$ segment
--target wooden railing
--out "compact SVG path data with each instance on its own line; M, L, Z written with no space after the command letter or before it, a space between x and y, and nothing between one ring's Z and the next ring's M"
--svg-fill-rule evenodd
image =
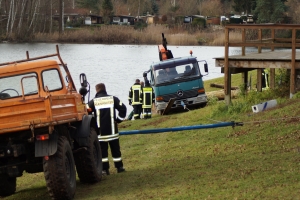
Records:
M300 39L296 39L296 31L300 30L300 25L294 24L256 24L230 25L230 24L225 26L225 48L224 69L225 89L224 87L225 95L225 99L228 105L231 101L230 92L230 88L231 86L229 66L228 61L229 51L229 47L241 47L243 57L245 54L245 47L257 47L258 53L262 53L262 48L270 48L271 52L276 48L291 48L291 65L290 88L290 97L295 93L295 72L296 52L296 48L300 47ZM284 30L291 31L291 38L276 38L275 35L277 30ZM232 30L241 31L241 39L238 41L230 41L230 33ZM257 31L257 38L250 40L246 40L247 37L246 32L248 30L252 30ZM271 79L270 81L271 85L269 86L274 87L275 79L275 69L270 69L270 75ZM264 30L269 30L267 37L263 35ZM260 68L257 73L261 72Z

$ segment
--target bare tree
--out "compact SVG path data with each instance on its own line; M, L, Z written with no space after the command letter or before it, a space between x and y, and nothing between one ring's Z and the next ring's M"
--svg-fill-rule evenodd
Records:
M8 37L9 30L9 28L11 17L12 12L11 9L12 11L13 0L12 0L10 4L10 9L9 10L7 24L6 29L6 33Z
M34 11L33 13L30 21L31 21L28 29L30 29L34 24L34 22L36 18L38 5L39 5L40 0L38 0L35 2Z
M220 0L203 0L202 5L201 3L201 8L199 6L199 9L201 9L201 13L202 15L207 16L219 16L223 14L223 11L222 6Z
M26 3L27 3L27 0L23 0L21 6L21 13L19 18L19 22L17 30L17 32L19 35L22 27L22 25L24 16Z
M50 0L50 27L49 32L52 33L53 21L53 15L52 11L53 9L53 5L52 0Z
M300 4L299 0L289 0L286 4L289 8L288 12L288 16L292 18L292 23L298 24L300 21Z

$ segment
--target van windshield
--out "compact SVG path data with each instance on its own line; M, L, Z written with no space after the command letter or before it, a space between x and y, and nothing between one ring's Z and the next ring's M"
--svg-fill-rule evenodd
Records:
M186 79L196 77L201 75L198 65L197 61L196 63L189 63L181 65L175 66L166 66L164 69L163 67L157 68L154 69L155 79L156 84L162 84L160 83L170 82L174 80L181 79Z

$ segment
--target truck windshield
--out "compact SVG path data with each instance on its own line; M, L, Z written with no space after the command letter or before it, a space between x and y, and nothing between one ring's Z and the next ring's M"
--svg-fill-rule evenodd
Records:
M196 77L201 75L198 65L198 63L189 63L187 64L169 67L171 66L169 66L166 68L155 69L155 72L154 70L156 84L160 84L163 83L168 82L179 79L186 79Z
M24 94L27 95L37 94L38 89L37 82L37 74L35 73L25 73L27 74L23 74L15 76L6 77L0 78L0 100L2 100L20 96L22 95L22 83L24 90Z

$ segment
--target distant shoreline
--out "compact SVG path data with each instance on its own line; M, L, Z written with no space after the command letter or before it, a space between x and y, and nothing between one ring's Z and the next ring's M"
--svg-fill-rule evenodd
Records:
M89 27L69 29L65 29L63 34L59 34L58 32L50 33L36 33L33 37L29 38L17 39L13 37L11 41L3 39L2 43L56 43L54 42L63 43L92 44L109 44L152 45L161 44L162 40L161 34L164 33L165 37L169 45L188 46L223 46L225 37L223 27L219 26L212 26L207 28L191 31L184 28L174 30L163 25L150 25L146 28L142 30L136 30L131 26L109 25L104 25L97 27Z

